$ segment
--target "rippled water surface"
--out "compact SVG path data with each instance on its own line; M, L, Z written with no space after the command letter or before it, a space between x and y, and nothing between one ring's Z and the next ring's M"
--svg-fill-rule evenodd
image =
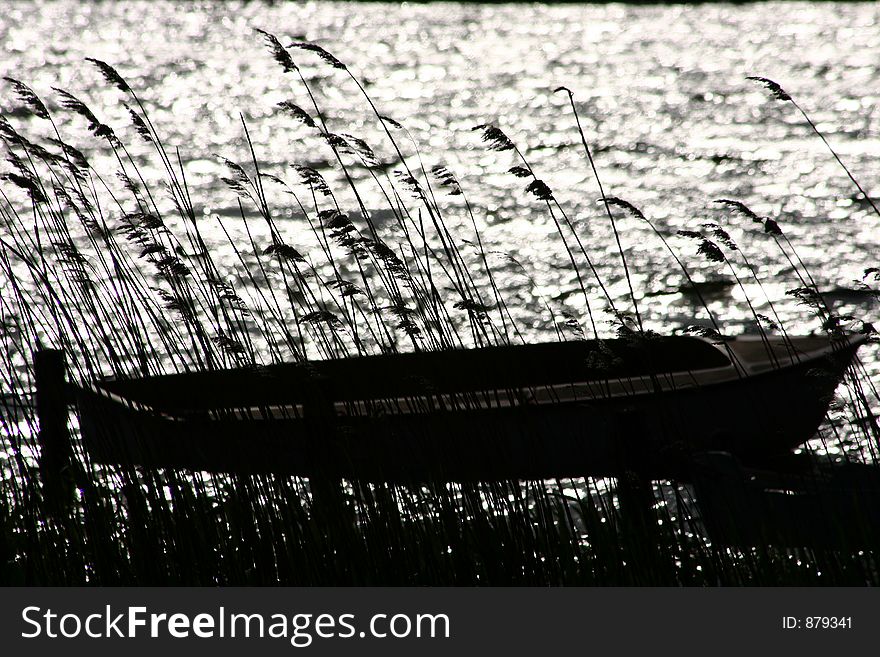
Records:
M627 307L619 262L565 95L552 92L562 84L572 90L606 190L637 205L667 234L712 220L725 222L758 268L780 313L805 331L817 328L784 292L799 284L787 263L756 228L717 209L711 200L731 197L780 222L833 302L868 319L877 314L870 296L851 292L867 267L878 266L878 219L791 104L774 101L745 75L763 75L779 81L807 111L868 191L877 189L880 170L880 7L876 4L775 3L691 6L539 5L296 3L92 3L66 2L10 3L0 17L1 71L26 81L51 102L53 85L83 96L101 118L135 140L117 93L82 59L88 55L113 63L140 94L169 145L180 147L198 211L235 221L237 201L219 178L227 173L215 154L247 162L240 113L245 117L264 170L291 179L290 162L316 166L334 181L329 148L275 108L282 99L309 106L301 88L275 64L253 27L276 32L284 43L305 39L323 44L361 78L380 110L410 128L427 166L444 163L458 175L491 250L513 254L532 274L536 287L509 261L497 257L498 274L529 331L540 337L554 330L544 302L583 321L584 306L545 205L523 191L524 183L505 172L515 161L510 153L488 152L471 126L493 122L508 134L567 209L618 302ZM682 276L644 224L626 221L620 235L633 267L634 282L650 324L667 329L692 323L699 312L690 299L674 293ZM394 154L351 80L307 52L297 55L333 131L363 136L394 169ZM720 317L741 323L746 310L741 293L727 287L711 304ZM730 276L721 265L701 262L690 243L674 240L698 280ZM272 196L280 214L289 215L290 242L307 249L310 241L287 196ZM458 196L442 203L464 239L473 239ZM380 224L386 204L375 188L366 198ZM91 153L82 125L74 124L75 143ZM747 282L760 312L768 312L762 293ZM21 113L15 123L39 131L44 128ZM1 96L7 109L16 106L8 89ZM354 200L341 191L341 204L354 208Z

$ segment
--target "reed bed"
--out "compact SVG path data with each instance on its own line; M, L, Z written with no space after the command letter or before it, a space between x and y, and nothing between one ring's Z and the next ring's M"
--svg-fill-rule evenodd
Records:
M185 174L184 153L166 144L136 91L110 64L90 62L124 104L131 125L112 128L71 92L55 88L49 104L22 81L6 78L7 88L33 117L39 137L26 136L10 119L0 117L0 134L8 153L0 195L0 582L10 584L250 584L624 585L877 584L876 551L863 545L843 548L728 547L710 539L693 499L693 487L674 481L655 482L649 491L621 480L512 481L414 486L347 481L342 489L324 490L306 479L101 466L79 446L59 485L43 476L33 404L32 350L43 347L63 349L74 381L239 367L405 351L430 351L527 341L519 299L508 298L496 264L512 265L531 281L527 266L487 241L466 189L444 163L427 163L401 117L384 116L349 66L313 42L284 45L272 34L259 32L292 92L277 108L322 143L328 172L292 161L283 174L266 171L244 118L240 124L247 148L239 161L223 158L226 185L238 196L239 217L204 217ZM547 317L558 340L623 336L636 341L650 339L642 291L637 290L626 254L625 220L647 225L682 280L695 292L701 309L689 332L722 341L727 330L691 273L708 267L731 276L746 297L753 331L765 338L788 330L756 267L731 234L734 224L777 254L798 280L790 292L831 336L850 330L875 333L867 320L833 313L783 227L733 199L719 199L712 218L676 235L628 201L607 194L581 124L574 92L560 88L570 101L570 118L596 186L597 216L611 229L627 291L622 298L605 278L579 225L521 148L496 125L476 126L475 138L510 161L509 180L527 192L555 229L553 248L563 249L584 310L580 315L535 293L528 301ZM859 362L847 374L841 397L816 440L806 446L845 461L875 462L879 443L877 388ZM363 107L385 141L380 148L336 128L330 109L321 106L303 66L330 66ZM90 159L61 132L71 119L85 126L100 147ZM309 248L294 240L289 213L310 235ZM794 102L777 84L760 79L780 101ZM866 271L865 289L876 295L877 269ZM51 485L74 491L65 500ZM692 241L696 256L678 251ZM765 298L750 299L747 286Z

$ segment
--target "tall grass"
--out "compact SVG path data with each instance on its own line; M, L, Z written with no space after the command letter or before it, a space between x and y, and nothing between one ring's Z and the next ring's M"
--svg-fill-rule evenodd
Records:
M687 485L663 480L646 491L619 481L595 479L403 486L353 481L336 491L297 477L253 476L96 465L75 440L75 457L64 474L75 492L60 507L51 500L39 470L38 428L32 405L32 349L50 346L65 350L71 379L82 381L407 351L429 351L526 341L515 307L493 265L500 256L531 277L516 255L501 253L486 239L464 187L446 165L428 165L403 121L384 116L350 67L315 43L284 46L273 34L259 32L294 94L278 108L322 142L332 165L324 172L293 161L286 176L264 170L244 117L241 129L247 147L239 162L223 155L224 182L237 197L238 218L204 217L191 195L181 151L166 145L137 93L109 63L89 60L126 105L137 148L69 91L54 89L55 103L47 104L23 82L7 78L8 86L48 133L38 143L1 117L0 130L9 165L0 188L0 476L0 582L36 584L676 584L877 583L875 551L725 546L710 540ZM668 231L632 205L606 192L581 123L574 94L564 88L629 287L626 305L612 295L582 230L521 149L498 126L477 126L485 146L517 158L509 173L547 214L583 301L585 317L575 317L536 294L534 301L551 319L558 339L587 322L595 339L615 333L637 340L651 336L630 272L619 209L647 224L664 252L697 292L705 319L689 329L723 343L724 323L700 292ZM752 281L765 296L772 319L746 302L762 339L786 329L753 264L724 227L717 222L683 234L697 241L701 266L720 266L732 273L744 294ZM352 86L384 140L378 147L338 129L300 68L300 57L319 60ZM830 422L819 438L832 449L856 435L868 460L878 446L877 390L860 364L847 373L849 430ZM758 216L738 201L724 201L768 238L798 278L797 295L833 336L854 320L835 315L825 304L814 279L775 220ZM78 118L112 159L112 173L102 169L63 136L51 106ZM312 247L294 242L286 209L311 233ZM456 212L464 213L471 229L463 236L454 230ZM376 198L391 221L376 221Z

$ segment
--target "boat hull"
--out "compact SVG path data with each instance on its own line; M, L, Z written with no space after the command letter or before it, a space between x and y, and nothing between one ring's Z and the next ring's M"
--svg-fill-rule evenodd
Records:
M182 417L134 408L91 389L78 389L78 400L84 444L92 461L109 464L180 468L212 472L269 473L396 482L537 479L584 476L614 476L629 470L655 478L684 476L688 456L699 451L725 450L747 463L786 452L812 438L820 424L834 392L857 348L849 345L816 359L717 384L621 396L611 396L549 404L503 403L445 409L442 400L424 412L392 413L377 405L373 412L344 413L317 399L292 416L280 417L267 411L252 418L233 411Z

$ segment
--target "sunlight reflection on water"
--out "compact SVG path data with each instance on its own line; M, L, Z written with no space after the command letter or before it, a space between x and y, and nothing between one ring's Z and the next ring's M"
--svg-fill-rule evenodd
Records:
M573 90L607 193L632 201L669 233L710 220L725 221L756 265L782 315L802 332L817 328L784 292L798 283L792 273L755 230L710 203L717 197L735 198L781 222L824 289L851 289L867 267L878 266L878 218L856 197L849 181L790 105L770 101L765 91L744 80L745 75L765 75L779 81L807 110L867 189L873 190L880 168L880 118L875 95L880 75L880 5L780 3L689 6L394 5L333 3L61 3L12 3L0 18L3 72L23 80L51 99L50 86L64 87L85 98L101 118L124 131L128 122L119 98L82 59L91 55L115 65L142 97L169 145L181 147L197 209L207 215L235 216L235 197L219 179L226 172L213 154L247 160L238 112L244 112L265 171L289 178L291 161L325 169L332 157L326 148L275 108L285 98L305 104L300 90L278 69L251 28L274 30L285 44L302 38L322 43L362 78L381 111L408 125L430 166L442 163L457 173L493 250L512 253L529 268L544 298L578 316L585 310L548 216L506 171L513 162L507 153L487 153L470 127L493 122L504 129L553 188L581 230L600 272L609 279L612 295L623 299L626 289L609 229L595 201L597 196L565 98L551 92L562 84ZM650 326L667 330L694 322L694 301L675 292L683 280L643 223L625 221L622 238ZM364 137L385 159L392 156L350 79L304 55L300 58L334 129ZM526 279L510 261L497 260L501 280L532 337L549 337L554 330ZM712 309L735 325L748 317L741 293L730 288L712 303ZM727 276L717 265L698 261L690 244L679 245L699 279ZM876 317L873 300L839 294L840 310ZM291 242L306 249L313 242L301 222L290 221ZM865 351L871 373L878 374L876 349ZM289 205L279 193L276 199L282 214ZM462 211L462 235L471 239ZM75 141L88 152L89 139Z
M251 28L275 29L285 42L302 37L320 42L363 77L382 111L408 124L431 164L442 161L458 173L472 202L488 222L492 243L534 261L539 274L552 272L562 263L560 249L546 249L548 220L505 171L505 155L485 154L471 128L476 123L496 122L524 149L530 161L595 237L591 244L611 277L616 264L595 204L596 189L583 162L570 111L552 89L561 84L573 89L609 193L628 199L653 217L678 228L718 214L708 203L718 196L735 197L762 213L778 215L825 280L844 285L862 275L880 233L843 174L787 104L768 102L765 92L742 79L751 73L771 76L796 95L868 188L879 170L880 124L873 91L878 85L879 8L872 4L819 5L794 3L699 7L406 5L307 3L193 5L188 3L106 3L56 2L45 4L14 3L0 22L4 72L26 80L42 93L57 85L81 94L113 125L127 124L119 99L82 60L87 55L115 64L143 97L170 144L180 145L189 162L195 198L211 213L235 207L213 153L245 160L238 112L247 116L262 159L271 171L287 176L286 162L325 164L330 154L273 107L281 99L304 101L276 67ZM379 144L377 129L345 76L304 57L334 126ZM667 264L643 226L632 225L625 240L648 293ZM688 308L665 307L666 312L688 315Z

